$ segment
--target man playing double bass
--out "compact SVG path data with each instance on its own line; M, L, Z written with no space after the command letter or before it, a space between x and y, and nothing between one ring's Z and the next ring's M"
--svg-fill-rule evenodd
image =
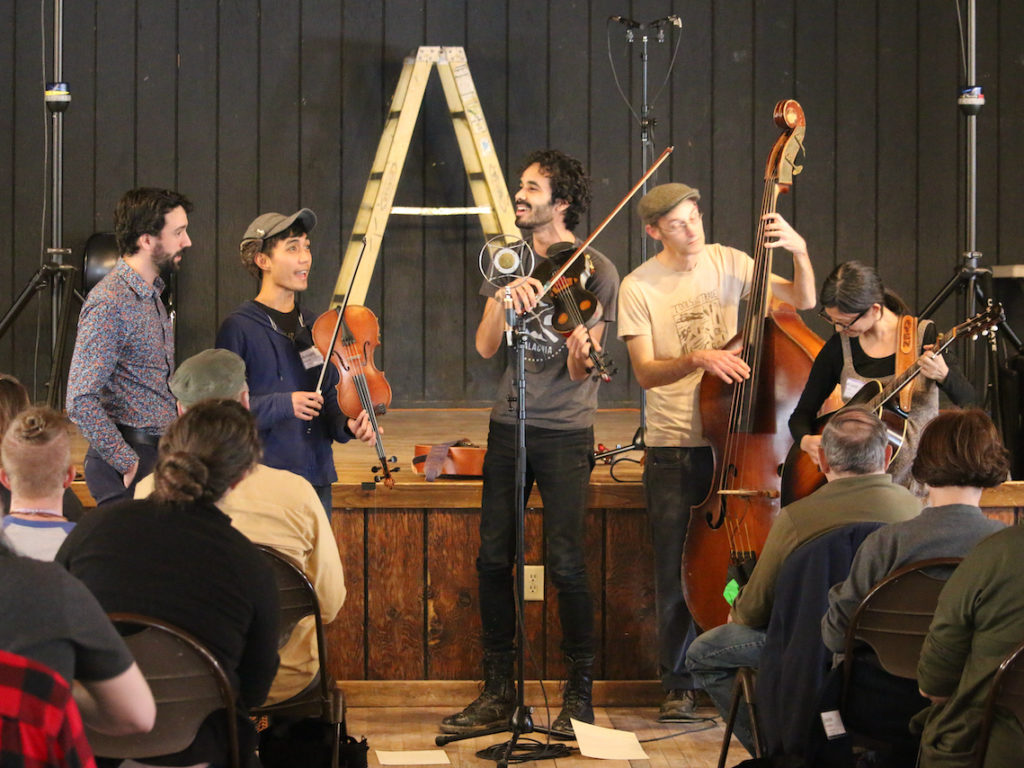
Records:
M682 183L657 185L642 198L637 208L647 234L661 243L661 250L623 279L619 301L619 336L626 342L635 377L647 392L646 458L643 477L649 525L655 556L655 580L661 678L667 696L660 709L659 722L692 720L694 713L694 683L683 662L696 630L682 593L681 562L691 508L705 499L714 473L712 451L703 435L699 401L699 384L705 371L729 383L749 378L750 371L738 348L725 348L737 331L739 301L750 292L754 261L740 250L705 242L699 191ZM784 248L792 253L795 278L791 281L772 275L771 284L774 296L803 310L815 306L814 274L804 239L776 212L765 215L766 248Z
M583 545L587 493L593 462L593 420L596 409L598 382L589 374L591 342L598 350L606 322L614 320L619 275L611 261L589 248L585 255L594 268L585 288L595 294L600 305L589 329L578 323L567 339L551 327L554 308L550 302L537 304L541 282L532 276L512 290L515 311L526 314L526 409L527 497L535 479L544 502L545 561L558 594L563 650L569 670L561 712L550 726L555 737L573 738L571 718L590 723L595 721L591 702L592 668L596 648L593 600L588 584ZM483 645L484 687L482 694L462 711L443 719L440 730L457 734L508 723L515 704L514 661L515 611L513 577L515 550L516 468L516 417L514 365L505 368L491 417L484 466L479 549L477 564ZM542 262L555 253L555 244L574 243L573 231L591 201L589 182L579 161L555 149L531 153L523 164L515 200L516 223ZM502 348L504 325L503 292L485 282L480 293L488 298L476 335L476 348L483 358L491 358Z

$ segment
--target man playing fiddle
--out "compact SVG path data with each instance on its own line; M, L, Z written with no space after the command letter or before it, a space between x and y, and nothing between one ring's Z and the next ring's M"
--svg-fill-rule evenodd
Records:
M351 436L372 444L375 438L365 411L353 420L342 415L335 392L339 374L329 365L322 393L314 391L324 359L313 344L311 329L316 316L298 305L298 294L307 288L312 259L309 235L317 223L314 212L304 208L289 216L266 212L251 222L239 247L242 264L261 284L256 298L244 303L223 321L217 335L216 346L233 351L245 361L251 412L255 415L263 447L263 464L303 476L314 486L329 518L331 507L331 485L337 478L331 442L346 442Z
M636 379L647 390L644 487L655 560L655 580L661 678L666 696L658 717L661 722L684 721L694 718L694 683L683 662L696 632L681 589L681 561L691 508L706 498L714 470L712 451L704 437L699 406L699 384L705 371L729 383L749 378L750 371L738 348L725 348L737 331L739 301L750 292L754 261L743 252L722 245L706 243L698 190L680 183L658 185L642 198L637 208L647 234L661 244L661 250L623 279L619 303L619 336L625 340ZM815 305L814 275L804 239L776 212L765 215L766 246L792 252L795 278L791 282L772 274L771 285L775 297L802 309Z
M547 570L557 590L568 676L561 712L551 726L556 736L572 738L571 718L593 723L591 692L595 647L593 599L588 584L583 545L587 492L593 463L593 420L596 409L598 383L590 373L590 347L599 350L606 323L614 320L618 275L612 262L592 249L585 256L593 267L585 287L601 302L589 328L578 324L567 338L551 328L553 305L537 301L543 284L531 276L511 289L515 313L525 315L527 496L535 480L543 499ZM515 704L514 661L515 612L513 574L515 554L516 466L516 417L514 365L506 365L492 411L484 466L479 549L477 564L483 645L484 687L481 695L462 711L442 720L441 731L456 734L507 723ZM555 149L531 153L523 164L515 200L516 223L542 262L576 240L572 233L590 202L589 182L579 161ZM505 317L503 288L497 290L485 280L480 294L488 298L476 334L476 349L483 358L492 358L502 346Z

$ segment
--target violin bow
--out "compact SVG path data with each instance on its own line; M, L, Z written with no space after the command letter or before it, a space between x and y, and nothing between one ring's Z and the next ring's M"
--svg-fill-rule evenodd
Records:
M337 318L331 340L329 350L333 350L338 338L349 299L351 291L363 257L367 244L366 236L362 236L361 247L350 281L340 308L337 308ZM323 384L327 371L327 365L329 361L326 357L316 384L316 392L322 395Z
M610 222L642 187L674 150L674 146L668 146L654 162L618 204L577 249L572 255L541 289L537 297L538 302L549 292L576 260L590 245Z

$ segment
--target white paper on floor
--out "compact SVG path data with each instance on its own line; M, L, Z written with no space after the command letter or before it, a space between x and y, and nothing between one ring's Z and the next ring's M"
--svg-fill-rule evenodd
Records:
M618 760L645 760L649 759L634 732L601 727L570 719L581 754L587 757Z
M450 761L445 751L439 750L421 750L417 751L411 750L393 751L375 750L378 761L382 765L396 766L417 765L449 765Z

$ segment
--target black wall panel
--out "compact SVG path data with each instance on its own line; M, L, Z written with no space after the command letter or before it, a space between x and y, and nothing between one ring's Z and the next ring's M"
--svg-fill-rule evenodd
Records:
M837 263L854 257L872 263L912 305L923 306L958 267L965 244L965 123L955 103L963 79L956 2L632 0L497 0L480 4L456 0L220 0L80 0L65 4L64 74L74 98L65 118L64 243L78 260L89 233L110 227L113 206L123 190L141 184L177 187L197 204L190 225L194 243L180 274L178 359L211 345L220 320L255 289L237 261L237 244L247 222L260 212L309 206L317 212L314 276L304 304L325 308L348 239L403 57L420 45L463 45L510 188L521 158L535 147L558 146L582 158L593 178L594 205L579 234L597 225L644 170L638 124L618 93L612 67L635 112L640 110L642 35L630 45L612 14L648 21L677 12L684 24L663 43L647 40L655 154L670 143L677 149L655 181L681 180L701 188L709 238L750 250L768 150L777 134L770 112L778 98L799 98L808 118L806 168L780 207L808 239L819 281ZM472 340L482 306L476 262L482 240L475 219L394 217L389 226L366 302L382 317L381 363L395 390L395 406L479 405L490 401L500 360L480 360ZM46 115L41 96L52 58L50 3L17 2L0 10L0 312L37 268L49 235ZM1024 262L1024 0L978 3L978 78L989 100L978 121L978 246L985 264ZM470 203L440 84L433 79L396 197L398 204L452 206ZM49 362L49 307L43 293L0 340L0 370L16 373L41 397ZM596 244L625 274L640 262L642 230L631 206L611 222ZM621 374L601 392L604 405L633 405L639 400L622 343L609 339ZM950 325L961 311L952 301L939 312L939 325ZM680 43L673 73L661 91L678 35ZM791 262L782 254L775 271L791 275Z

